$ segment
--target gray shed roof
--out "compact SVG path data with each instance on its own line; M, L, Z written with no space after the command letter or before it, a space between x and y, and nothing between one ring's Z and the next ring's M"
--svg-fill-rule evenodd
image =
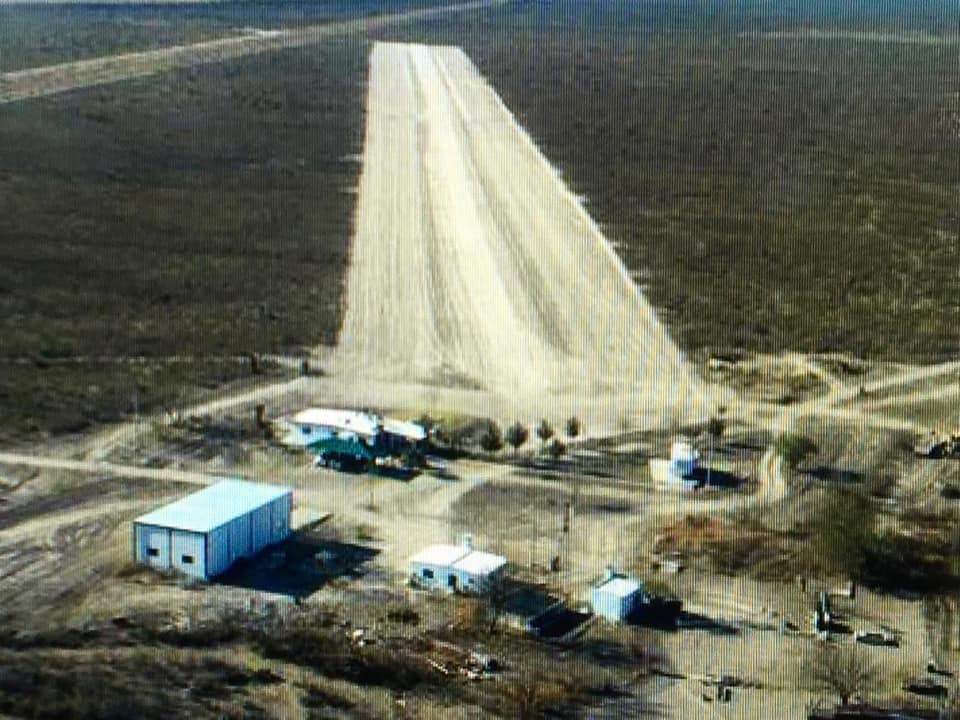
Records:
M205 533L292 492L292 488L275 485L232 480L226 480L134 519L136 523L164 527L192 532Z

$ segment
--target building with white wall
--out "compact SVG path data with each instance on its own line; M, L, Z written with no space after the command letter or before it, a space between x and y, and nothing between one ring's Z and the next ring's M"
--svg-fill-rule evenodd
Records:
M287 446L305 448L319 454L327 454L352 458L357 461L370 462L375 458L394 456L406 450L421 447L427 437L426 429L417 423L382 417L371 413L348 410L323 408L310 408L302 411L285 421L288 431L282 442Z
M221 482L137 518L133 522L133 552L136 563L162 570L174 570L193 577L208 579L225 572L237 559L253 556L270 545L283 541L291 533L292 489L274 485L230 480Z
M410 559L411 583L419 587L442 590L448 592L460 592L472 594L479 594L484 592L493 578L505 572L507 561L504 557L474 549L470 535L465 535L462 543L458 545L441 544L429 546Z
M695 449L690 441L684 438L680 438L673 442L671 447L670 464L670 473L674 478L681 479L689 478L693 476L698 466L699 454Z
M650 602L649 598L642 584L637 580L626 575L617 573L608 568L603 579L592 588L591 595L591 606L595 614L613 622L621 622L629 618L639 606Z

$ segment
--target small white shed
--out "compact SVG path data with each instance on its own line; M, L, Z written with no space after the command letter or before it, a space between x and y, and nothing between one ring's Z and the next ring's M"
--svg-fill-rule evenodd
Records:
M292 507L292 488L240 481L223 481L135 519L133 523L133 552L136 563L159 569L172 569L193 577L207 579L223 573L238 559L253 556L268 546L280 542L289 536Z
M430 589L477 594L485 591L491 578L505 571L507 561L504 557L474 549L470 537L466 535L461 545L451 545L441 544L429 546L410 559L411 574L410 579L412 584Z
M613 622L620 622L628 618L640 604L649 602L648 596L642 584L637 580L628 576L614 572L608 569L602 580L591 590L591 606L595 614Z
M694 448L691 442L683 437L674 441L671 448L670 463L670 475L677 480L691 477L696 470L699 458L699 454Z

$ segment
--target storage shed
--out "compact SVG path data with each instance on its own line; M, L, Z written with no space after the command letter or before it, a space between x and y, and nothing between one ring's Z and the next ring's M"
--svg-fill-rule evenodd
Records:
M291 532L292 488L233 480L221 482L135 519L133 523L133 552L136 563L159 569L172 569L193 577L208 579L224 572L238 559L253 556L268 546L286 539Z
M411 573L411 583L421 587L443 590L447 592L460 592L478 594L485 591L491 579L505 570L507 561L504 557L474 549L470 536L466 535L460 545L431 545L410 559Z
M680 438L673 442L671 447L670 466L670 473L673 478L679 480L690 478L696 471L699 458L699 455L690 442L684 438Z
M595 614L613 622L620 622L626 620L636 610L638 606L649 602L649 598L642 584L635 579L608 569L602 580L591 590L591 605Z

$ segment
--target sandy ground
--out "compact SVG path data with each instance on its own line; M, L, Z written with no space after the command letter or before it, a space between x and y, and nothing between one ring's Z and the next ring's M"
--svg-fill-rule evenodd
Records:
M13 453L0 452L0 463L16 466L21 466L52 470L89 473L133 479L158 480L199 485L206 485L222 480L222 476L193 471L184 471L167 468L162 469L120 465L104 461L85 461L46 457Z
M702 404L704 388L593 221L463 52L455 48L378 43L371 54L365 150L344 323L334 369L388 382L459 387L487 394L491 403L520 408L550 406L571 398L588 403L606 401L611 408L630 406L636 415L689 411Z
M482 0L467 3L293 29L248 32L241 35L193 44L85 60L0 74L0 103L44 96L74 89L145 76L194 65L228 60L246 55L309 45L338 34L365 32L397 23L428 19L441 14L471 10L501 3L506 0Z

